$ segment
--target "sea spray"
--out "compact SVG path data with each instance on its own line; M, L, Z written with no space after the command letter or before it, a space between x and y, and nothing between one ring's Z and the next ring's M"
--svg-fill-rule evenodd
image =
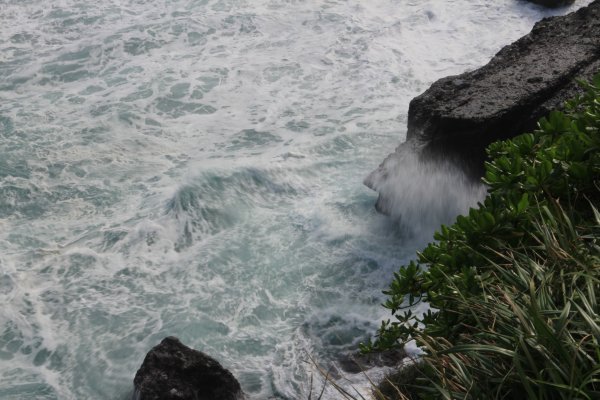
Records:
M408 235L423 239L430 238L435 230L442 224L448 225L453 222L457 215L465 213L485 197L486 187L480 182L468 177L456 163L438 158L434 160L421 157L420 146L411 142L400 145L394 153L387 157L383 163L365 179L365 184L380 194L376 206L379 211L390 216L398 222L400 229Z

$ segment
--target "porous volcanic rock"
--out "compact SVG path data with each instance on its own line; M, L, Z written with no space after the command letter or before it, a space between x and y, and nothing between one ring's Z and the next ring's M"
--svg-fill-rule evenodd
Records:
M511 138L522 133L534 130L538 120L552 110L561 108L565 101L577 94L580 89L575 78L589 79L600 70L600 0L596 0L589 5L567 15L547 18L535 24L531 32L498 52L488 64L476 70L438 80L425 92L412 100L409 106L407 140L385 159L382 164L365 179L365 184L380 193L389 176L393 176L401 158L408 151L417 151L421 160L441 160L454 163L476 180L482 175L486 146L496 140ZM377 205L379 210L385 213L386 199L380 196Z
M161 343L150 350L144 360L134 379L134 400L243 400L244 396L239 383L233 375L215 360L202 352L192 349L184 345L176 337L166 337Z

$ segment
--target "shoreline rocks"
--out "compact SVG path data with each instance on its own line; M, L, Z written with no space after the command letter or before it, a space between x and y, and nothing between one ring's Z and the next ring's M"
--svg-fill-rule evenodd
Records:
M407 358L407 353L402 349L393 349L385 351L367 354L363 354L359 351L347 354L342 354L337 361L337 365L342 372L353 374L362 373L372 368L391 367L397 368L403 359Z
M569 5L573 4L576 0L527 0L527 1L547 7L551 8L555 8Z
M547 18L535 24L531 32L498 52L488 64L476 70L440 79L422 94L412 100L409 106L407 140L385 159L381 165L366 178L364 183L370 188L379 192L390 176L394 176L399 161L407 151L417 152L421 160L449 162L459 167L473 179L479 179L483 173L486 146L496 140L507 139L536 128L537 121L552 110L561 108L565 101L575 96L580 90L575 80L579 78L589 79L600 70L600 0L596 0L589 5L565 16ZM378 209L385 213L391 211L385 209L386 199L379 196Z
M166 337L161 343L150 350L144 360L134 379L134 389L133 400L243 400L244 396L239 383L233 375L215 360L207 355L184 345L175 337Z

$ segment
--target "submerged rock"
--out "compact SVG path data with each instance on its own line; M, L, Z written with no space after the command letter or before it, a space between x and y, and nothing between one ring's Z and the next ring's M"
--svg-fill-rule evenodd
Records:
M343 372L355 374L364 372L369 369L377 367L399 367L400 365L407 356L406 352L402 349L392 349L387 351L365 354L358 352L343 355L339 357L337 362L339 367Z
M565 16L547 18L535 24L531 32L496 54L488 64L476 70L438 80L425 92L412 100L409 106L407 140L374 171L365 180L365 184L380 193L378 205L380 211L391 212L384 207L389 202L381 194L389 179L397 173L398 160L408 151L416 151L422 160L450 162L458 166L474 178L482 176L486 146L496 140L510 138L527 131L535 130L538 119L552 110L561 108L565 101L575 96L579 89L575 79L580 78L590 79L600 68L600 0L596 0L589 5Z
M244 398L240 385L234 376L214 359L203 353L185 346L176 337L167 337L161 343L150 350L144 360L134 379L135 390L133 400L240 400Z

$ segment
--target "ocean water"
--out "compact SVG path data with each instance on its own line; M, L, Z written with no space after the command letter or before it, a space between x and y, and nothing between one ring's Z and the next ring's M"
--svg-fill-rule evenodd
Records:
M328 371L339 356L370 336L387 314L380 304L393 271L428 241L434 228L480 200L485 188L465 185L460 175L446 171L416 171L409 165L398 167L398 189L404 200L391 218L377 214L373 207L377 195L361 185L364 177L404 139L408 102L436 79L480 66L502 47L529 31L536 21L551 14L562 14L591 2L578 0L572 7L551 11L517 0L170 0L0 0L0 399L127 399L131 394L133 377L147 351L167 335L176 335L185 343L212 355L237 376L250 399L303 399L323 388L317 365ZM362 375L335 379L365 391ZM335 391L327 388L323 398L340 398Z

